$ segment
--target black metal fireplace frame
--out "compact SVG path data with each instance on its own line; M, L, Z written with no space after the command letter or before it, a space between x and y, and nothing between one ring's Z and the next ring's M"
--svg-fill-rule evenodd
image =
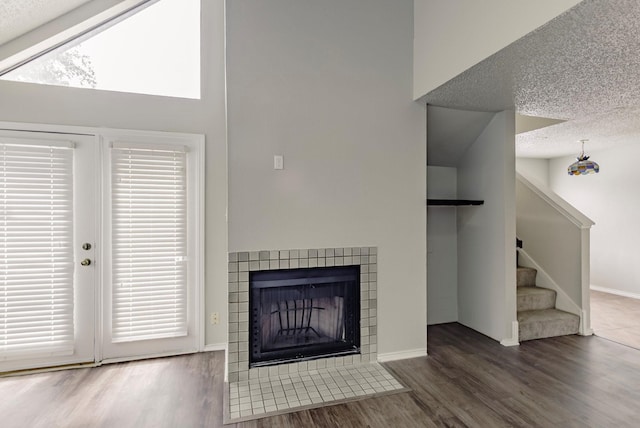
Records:
M249 331L249 367L257 367L322 358L356 354L360 354L360 265L346 266L286 269L263 271L253 271L249 273L250 292L249 297L250 314ZM270 351L262 349L261 336L256 327L260 314L259 304L261 290L267 288L295 286L312 288L316 285L327 284L331 283L345 283L343 293L345 312L344 316L345 332L345 340L328 343L298 346L292 349ZM313 303L306 304L309 309L313 310ZM301 328L305 328L304 323L300 323ZM308 322L306 328L312 329Z

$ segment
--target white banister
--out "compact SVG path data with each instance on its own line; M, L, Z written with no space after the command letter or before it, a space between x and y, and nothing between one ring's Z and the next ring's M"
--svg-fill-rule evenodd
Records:
M516 179L537 195L551 206L564 215L569 220L578 227L582 229L588 229L596 223L593 221L558 195L542 184L533 180L526 178L521 174L516 171Z

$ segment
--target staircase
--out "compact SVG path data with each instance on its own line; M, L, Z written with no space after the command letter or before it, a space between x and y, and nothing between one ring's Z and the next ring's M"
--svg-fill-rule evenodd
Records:
M536 269L517 266L517 317L519 325L519 342L524 341L565 335L578 334L580 320L578 316L555 308L556 298L556 291L536 286Z

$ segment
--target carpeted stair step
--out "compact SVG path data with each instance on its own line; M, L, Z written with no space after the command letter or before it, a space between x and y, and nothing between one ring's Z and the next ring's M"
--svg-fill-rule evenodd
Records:
M556 291L547 288L537 287L522 286L517 288L517 312L525 311L551 309L555 308L556 296Z
M524 341L566 335L577 334L579 330L579 317L573 314L555 309L547 309L543 310L519 311L517 315L519 326L519 341Z
M532 268L517 266L517 287L525 286L532 287L536 285L536 278L537 270Z

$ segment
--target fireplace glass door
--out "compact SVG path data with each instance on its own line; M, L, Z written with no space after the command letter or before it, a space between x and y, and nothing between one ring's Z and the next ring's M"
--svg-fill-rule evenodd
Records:
M255 367L332 356L346 355L359 353L360 345L360 315L359 266L342 266L340 267L297 269L251 272L250 281L251 328L250 333L251 351L250 366Z

